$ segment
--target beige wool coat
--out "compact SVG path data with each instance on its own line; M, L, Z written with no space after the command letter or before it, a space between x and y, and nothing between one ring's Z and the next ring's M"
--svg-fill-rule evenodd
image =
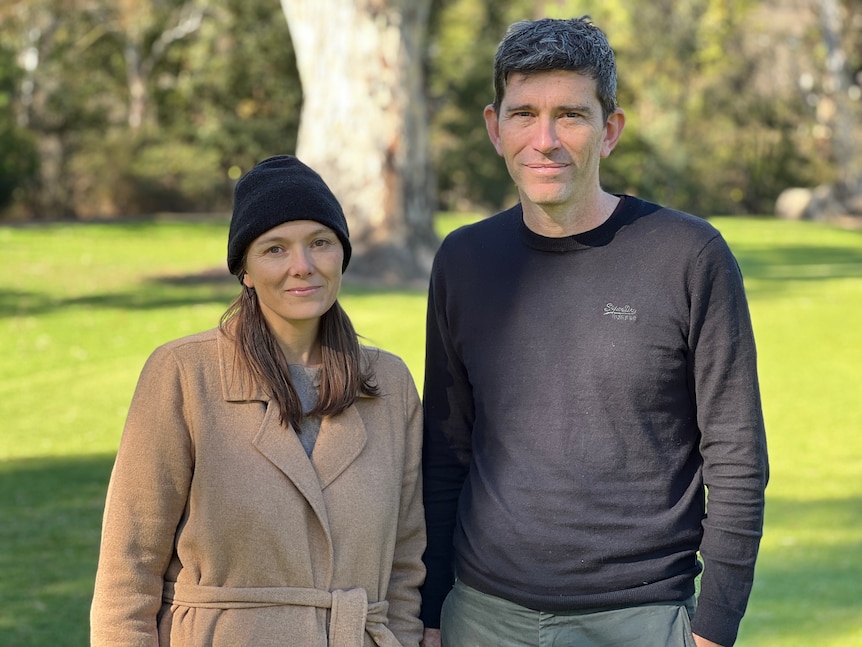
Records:
M418 645L423 629L418 617L425 533L421 493L421 407L413 380L402 360L381 350L362 349L374 370L382 397L362 397L342 414L324 419L310 459L293 431L280 425L278 410L261 389L235 369L233 342L217 329L168 343L156 350L146 362L133 398L108 489L91 620L91 641L93 646L252 647L390 647Z

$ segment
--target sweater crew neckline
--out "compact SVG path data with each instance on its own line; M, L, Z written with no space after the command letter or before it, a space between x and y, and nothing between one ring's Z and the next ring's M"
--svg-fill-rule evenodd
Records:
M541 235L529 229L524 221L522 207L520 203L515 210L518 231L521 238L528 246L539 251L556 252L564 252L575 251L603 246L609 243L617 232L625 223L624 215L628 209L628 201L626 195L617 195L620 199L616 207L606 221L597 227L582 233L560 237L550 237Z

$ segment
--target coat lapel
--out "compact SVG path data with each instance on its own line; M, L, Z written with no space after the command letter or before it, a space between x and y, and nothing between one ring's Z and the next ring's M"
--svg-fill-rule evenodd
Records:
M263 401L266 405L266 412L258 432L252 442L259 452L264 456L289 478L297 489L306 499L318 518L328 538L330 535L329 522L320 482L316 473L293 429L282 426L278 409L260 386L243 371L239 369L237 363L236 346L231 338L219 332L219 356L221 369L223 396L226 401Z
M219 331L219 349L223 394L226 401L244 401L259 400L267 403L267 409L263 423L253 443L262 454L290 478L297 488L309 502L329 535L328 519L322 490L331 484L361 453L368 441L364 422L355 404L336 417L324 417L310 462L292 427L286 430L280 423L277 407L272 404L269 397L254 380L249 380L245 372L237 369L236 347L232 339Z
M262 425L252 444L271 462L289 478L300 493L305 497L329 535L328 517L321 487L316 473L293 429L285 429L280 422L278 408L273 405L269 405Z
M321 488L327 488L360 454L368 441L364 422L355 404L337 416L324 418L322 421L319 435L312 453L312 461L316 470Z

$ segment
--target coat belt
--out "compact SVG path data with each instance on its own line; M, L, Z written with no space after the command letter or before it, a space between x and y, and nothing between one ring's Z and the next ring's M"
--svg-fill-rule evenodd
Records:
M169 604L193 608L236 609L294 605L307 606L331 610L330 617L328 647L362 647L366 630L378 647L400 647L400 643L386 625L388 621L388 601L368 603L366 590L360 587L346 590L329 591L318 589L294 587L224 587L166 582L162 599Z

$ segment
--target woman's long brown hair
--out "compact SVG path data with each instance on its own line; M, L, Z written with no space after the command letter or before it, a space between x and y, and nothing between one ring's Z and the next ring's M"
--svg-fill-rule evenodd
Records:
M234 338L237 344L239 362L254 378L260 382L279 407L282 424L292 426L297 432L301 431L300 422L304 415L330 416L339 414L352 405L361 394L376 396L380 395L371 367L367 362L364 367L358 337L348 316L337 301L321 318L318 335L321 346L322 362L321 379L317 403L312 410L304 414L300 399L291 381L288 364L260 309L254 290L243 285L242 291L221 317L219 327L226 334ZM228 322L236 322L232 327L227 326Z

